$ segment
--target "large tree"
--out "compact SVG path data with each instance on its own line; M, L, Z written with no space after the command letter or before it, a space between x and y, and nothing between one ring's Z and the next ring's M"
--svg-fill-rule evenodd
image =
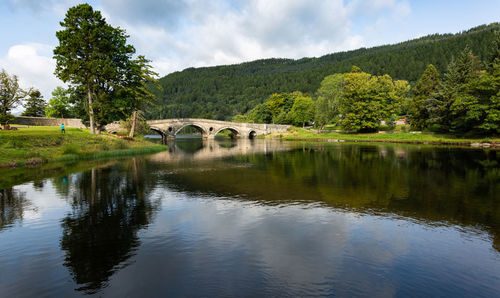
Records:
M311 97L303 95L300 93L295 96L295 100L293 105L290 111L287 116L290 122L295 125L301 125L304 127L306 122L312 121L314 117L314 103Z
M426 103L427 108L429 112L429 122L436 131L461 133L469 130L478 123L479 106L475 97L470 95L467 89L468 84L480 77L480 63L476 56L473 55L469 48L466 47L457 59L452 59L449 65L439 89Z
M333 120L339 113L339 108L341 99L343 95L343 88L344 74L333 74L325 77L321 83L320 87L317 92L318 98L316 102L316 107L314 119L315 120L315 124L318 128L318 131L322 129L324 125Z
M26 99L26 103L24 104L25 110L22 114L22 116L43 117L45 116L45 113L46 103L43 98L39 90L33 89L28 92L28 98Z
M0 73L0 123L4 123L13 119L15 117L10 114L10 111L18 105L26 96L26 92L20 88L18 81L18 77L15 75L10 76L4 69Z
M363 132L376 131L379 127L382 120L391 120L397 113L400 109L401 104L405 99L410 88L408 82L404 81L393 81L390 75L376 76L363 72L357 67L354 67L350 73L345 74L343 89L343 95L340 106L340 111L343 117L341 121L341 125L344 130L350 131Z
M115 28L108 24L99 11L95 11L89 4L81 4L69 9L66 14L64 21L59 24L64 28L56 33L59 43L54 52L54 57L57 62L55 73L62 81L85 88L87 93L88 111L91 133L95 134L95 120L108 120L107 115L109 109L117 108L112 103L118 90L123 87L125 77L130 65L131 56L135 51L134 47L126 43L127 36L121 28ZM98 126L104 124L98 122Z
M408 113L410 125L416 129L421 130L427 127L427 123L429 119L429 114L426 105L427 100L437 92L438 92L440 85L440 81L438 72L436 68L430 63L413 89L413 96Z

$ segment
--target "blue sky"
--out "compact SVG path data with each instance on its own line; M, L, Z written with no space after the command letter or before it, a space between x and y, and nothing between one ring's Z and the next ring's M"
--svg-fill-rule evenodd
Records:
M237 63L263 58L276 57L298 58L318 56L339 51L399 42L433 33L455 33L482 24L500 21L500 0L455 1L368 0L142 0L96 0L88 1L66 0L0 0L0 24L2 41L0 45L0 68L6 69L8 73L18 75L23 88L34 87L40 89L46 99L50 98L50 93L56 86L65 85L53 75L55 63L51 52L58 42L55 35L67 9L77 4L86 2L102 12L110 24L124 28L130 36L129 42L135 46L138 54L142 54L152 60L156 71L162 76L185 68Z

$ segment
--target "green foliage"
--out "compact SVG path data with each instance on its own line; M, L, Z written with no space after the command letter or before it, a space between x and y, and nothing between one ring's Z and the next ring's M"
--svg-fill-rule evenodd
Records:
M272 114L267 104L263 103L258 105L254 108L248 113L248 118L251 122L256 123L270 123L272 120Z
M323 129L323 128L328 122L332 120L331 112L329 104L327 98L323 97L319 97L315 104L315 108L314 121L319 130Z
M345 74L344 81L343 95L340 105L340 111L343 117L340 123L342 128L347 131L358 132L363 132L376 131L380 125L381 120L389 121L395 116L409 89L408 83L403 81L393 81L389 75L377 76L373 76L367 73L358 71L356 68L354 72Z
M64 21L60 23L63 29L55 33L60 43L53 52L57 63L55 73L63 82L67 82L85 89L87 93L89 118L92 133L94 133L94 122L102 125L130 114L132 107L127 101L128 98L120 96L123 91L124 86L128 81L128 76L134 63L130 62L132 55L135 51L134 47L126 43L127 36L124 30L113 27L107 23L99 11L95 11L89 4L81 4L68 9Z
M413 96L408 113L409 121L413 129L420 130L424 129L426 127L429 120L429 114L425 102L439 90L440 82L439 75L435 67L430 63L413 89Z
M315 94L324 78L331 74L349 72L354 64L367 72L376 75L389 74L392 78L409 81L414 85L429 64L433 64L439 73L443 73L452 56L457 56L467 44L476 55L483 59L489 54L490 45L494 37L493 31L500 29L500 24L496 23L486 26L481 26L456 34L436 34L397 44L331 54L316 58L305 58L297 60L287 59L268 59L233 65L197 68L189 68L182 71L172 73L160 79L161 91L153 91L158 98L157 107L149 107L146 111L146 118L153 119L188 117L197 117L209 113L222 120L229 120L233 115L244 114L267 99L272 94L290 93L297 90L307 94ZM223 108L227 114L218 113ZM400 108L404 110L404 104Z
M316 104L315 117L314 115L315 124L321 129L329 122L331 122L339 113L340 102L343 95L343 88L344 74L334 74L324 78L317 92L318 98Z
M246 123L251 122L248 117L248 115L245 115L239 114L235 116L230 120L233 122ZM208 118L204 118L202 119L206 119Z
M311 97L308 96L298 95L295 99L292 107L290 111L287 116L287 117L292 124L305 126L305 123L312 121L314 117L314 103Z
M137 113L136 120L135 133L141 135L145 135L151 133L150 128L146 120L142 111L138 111ZM121 126L127 131L130 131L132 127L133 121L133 115L131 116L125 120L120 121Z
M273 93L266 102L268 106L272 116L272 123L279 124L287 124L287 120L286 118L292 107L295 101L295 97L301 95L301 93L285 93L279 94Z
M52 97L49 101L46 108L46 116L56 118L71 118L75 116L72 112L72 106L70 103L70 99L71 93L70 89L65 89L61 87L56 87L52 93Z
M12 120L12 116L10 115L10 111L14 108L20 103L22 99L26 97L26 92L20 88L18 81L18 77L15 75L10 76L6 71L2 69L0 73L0 123L4 123L8 121Z
M40 117L44 117L45 115L45 110L46 104L39 90L30 90L28 97L24 106L26 110L21 114L24 116Z

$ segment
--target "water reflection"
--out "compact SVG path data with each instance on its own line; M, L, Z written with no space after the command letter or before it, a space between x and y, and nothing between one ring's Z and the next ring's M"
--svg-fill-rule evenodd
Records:
M384 213L408 217L431 224L457 224L465 226L481 226L492 234L494 248L499 249L500 221L500 170L498 164L498 151L468 150L455 148L437 147L355 145L345 144L339 145L311 143L288 144L281 148L279 142L266 143L260 139L260 143L252 147L238 146L228 149L219 147L214 151L206 147L191 158L197 158L198 162L189 162L183 158L184 153L172 152L152 156L149 160L160 164L160 180L180 191L197 193L202 192L223 196L237 197L258 200L265 204L280 204L285 202L320 201L336 208L344 208L372 214ZM168 162L180 157L184 162L173 164ZM265 154L250 154L258 151ZM243 154L235 153L244 150Z
M495 296L499 295L500 175L497 151L467 150L454 148L395 145L373 145L296 143L265 140L178 140L167 151L151 156L89 166L74 175L64 171L36 181L0 191L0 296L69 296L77 294L104 296L302 296L318 295L368 296L374 293L384 296ZM42 201L41 196L49 196L48 201L60 203L41 211L40 221L31 221L25 215Z
M137 232L149 224L152 220L154 212L158 209L160 199L154 200L147 197L151 190L145 182L143 164L143 160L133 159L126 164L126 169L115 167L100 169L93 169L78 176L73 183L74 193L71 199L72 213L62 220L63 233L61 247L66 253L64 265L69 268L79 288L87 293L92 293L106 285L109 277L117 270L127 265L125 261L131 257L139 243Z
M169 146L169 151L159 153L149 158L155 162L168 163L175 161L183 161L187 160L194 161L212 160L235 156L251 154L265 154L273 152L279 152L289 150L293 145L287 142L273 141L258 139L259 140L242 138L236 139L225 138L215 139L189 138L179 138L174 141L170 141L167 145Z
M22 221L25 213L29 210L33 210L33 207L31 203L26 197L25 193L21 191L10 188L6 189L0 190L0 232L5 229L13 225L14 223Z

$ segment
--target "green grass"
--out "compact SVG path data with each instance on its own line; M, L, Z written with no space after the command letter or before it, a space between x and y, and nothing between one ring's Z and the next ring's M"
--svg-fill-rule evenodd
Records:
M317 134L316 130L310 130L294 127L292 127L288 132L279 134L273 134L272 137L280 137L285 140L338 140L351 141L374 142L416 143L421 144L429 143L430 144L465 144L485 142L500 142L500 138L496 137L482 138L465 138L449 135L441 135L429 133L412 133L408 132L380 133L346 134L348 133L330 132Z
M142 139L136 139L129 141L121 139L116 136L107 134L97 135L92 135L86 130L71 128L66 128L66 134L61 134L59 127L29 127L11 131L0 131L0 166L32 164L33 165L52 161L73 160L99 158L104 158L127 155L132 155L142 153L151 153L166 150L166 146L159 145Z

